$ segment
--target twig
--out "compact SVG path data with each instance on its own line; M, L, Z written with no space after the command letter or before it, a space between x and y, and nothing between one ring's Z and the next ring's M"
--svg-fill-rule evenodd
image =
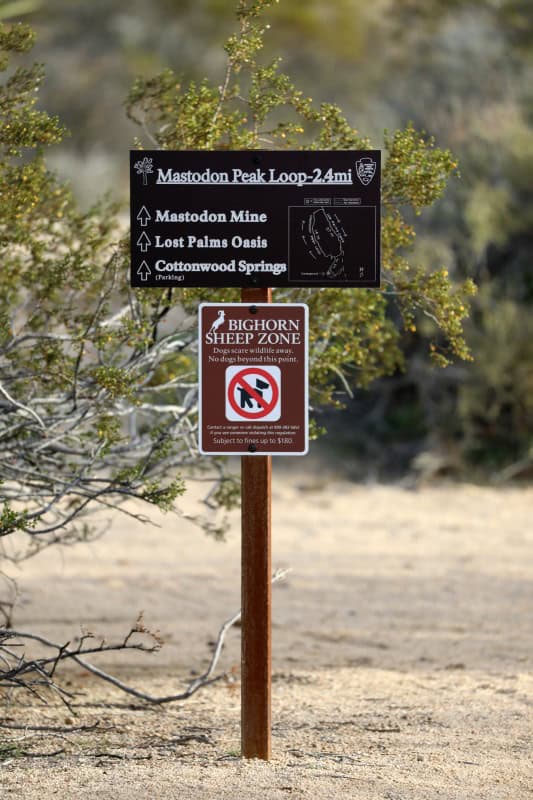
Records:
M49 752L39 753L20 750L17 753L23 756L30 758L42 758L53 757L65 753L65 749L63 748L57 751Z
M398 726L390 727L378 727L364 726L363 729L368 732L385 733L400 733L402 729Z
M18 409L24 411L32 416L38 423L44 431L46 427L40 416L33 410L27 406L21 403L16 401L7 391L0 383L0 393L14 406Z
M98 721L92 725L72 726L65 727L47 726L15 725L8 724L0 722L0 727L9 730L18 730L36 732L64 733L81 732L88 732L93 731L100 726L100 722ZM101 730L109 731L113 728L109 727Z

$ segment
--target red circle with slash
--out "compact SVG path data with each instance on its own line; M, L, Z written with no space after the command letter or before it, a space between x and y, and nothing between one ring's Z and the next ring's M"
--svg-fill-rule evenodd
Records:
M273 376L265 370L258 367L249 367L241 370L233 376L228 387L228 401L235 413L247 419L260 419L273 411L279 399L279 388ZM249 374L258 375L265 379L271 387L272 393L272 397L270 402L266 402L262 397L245 379ZM239 407L235 399L235 393L239 385L261 406L261 410L257 412L253 413Z

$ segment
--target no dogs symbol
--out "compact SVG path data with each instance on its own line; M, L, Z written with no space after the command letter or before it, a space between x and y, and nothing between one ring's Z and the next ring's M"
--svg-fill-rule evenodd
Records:
M241 422L253 420L268 421L275 421L280 419L281 413L281 370L275 366L234 366L226 368L226 395L225 412L227 420Z

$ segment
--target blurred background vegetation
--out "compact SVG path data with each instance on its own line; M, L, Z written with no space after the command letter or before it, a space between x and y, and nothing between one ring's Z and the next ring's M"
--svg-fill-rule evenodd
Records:
M435 136L438 146L451 148L459 160L461 177L452 181L443 200L416 221L417 237L413 262L446 268L456 278L472 277L480 288L466 332L475 360L438 371L428 364L425 319L405 342L407 371L376 382L369 392L358 392L341 413L324 412L321 417L331 434L321 447L331 447L355 477L400 475L409 467L422 473L500 479L533 477L533 12L531 0L285 0L268 13L272 25L264 58L283 56L285 71L317 101L338 102L353 125L380 148L384 132L409 122ZM0 17L6 21L25 20L37 31L37 45L27 59L45 63L47 77L41 92L43 108L58 115L71 132L70 138L51 152L48 164L62 176L69 178L80 201L87 206L106 190L128 202L128 150L139 131L124 114L124 102L135 76L151 77L168 66L187 78L222 79L225 59L221 45L235 26L233 2L226 0L91 0L0 0Z

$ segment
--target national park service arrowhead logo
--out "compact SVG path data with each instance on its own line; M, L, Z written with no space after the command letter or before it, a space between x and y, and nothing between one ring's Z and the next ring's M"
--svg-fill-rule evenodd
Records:
M356 169L357 175L362 184L367 187L372 180L376 171L376 163L371 157L366 157L359 159L356 163Z

